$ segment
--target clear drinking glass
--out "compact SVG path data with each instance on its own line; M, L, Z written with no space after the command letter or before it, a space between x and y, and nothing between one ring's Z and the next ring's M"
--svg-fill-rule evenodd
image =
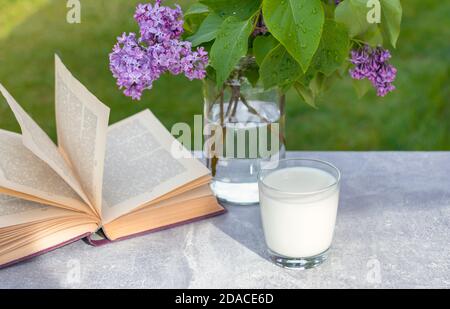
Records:
M259 174L258 180L262 221L266 243L272 260L276 264L285 268L306 269L315 267L323 263L326 259L333 237L339 198L340 178L340 171L333 165L324 161L300 158L302 159L289 159L273 162L262 167Z
M276 88L265 89L261 84L252 84L245 74L246 68L256 64L254 57L243 57L240 63L232 73L222 88L218 88L215 81L207 79L203 80L204 106L204 131L206 164L212 173L213 179L211 187L218 199L230 205L250 205L258 203L258 172L263 162L284 158L285 152L284 124L285 120L285 96Z

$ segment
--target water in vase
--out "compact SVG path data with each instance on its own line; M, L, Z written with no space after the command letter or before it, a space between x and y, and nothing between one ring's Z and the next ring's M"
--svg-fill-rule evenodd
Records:
M207 160L208 166L212 171L214 177L211 187L219 200L234 204L245 205L254 204L259 202L257 177L262 163L285 157L284 133L283 126L284 120L277 103L253 100L249 100L246 104L240 101L236 104L229 107L226 102L221 108L218 103L212 106L205 119L205 128L223 128L205 135L206 140L214 141L222 147L211 147L207 153L209 159ZM220 137L214 136L217 131L221 131Z

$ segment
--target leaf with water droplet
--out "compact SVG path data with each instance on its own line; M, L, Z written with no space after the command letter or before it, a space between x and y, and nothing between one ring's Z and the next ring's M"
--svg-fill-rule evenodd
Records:
M241 20L246 20L253 16L258 9L260 9L262 0L200 0L200 2L207 6L213 11L225 18L230 16L234 16Z
M260 67L260 75L263 82L265 88L270 88L274 86L279 86L286 83L286 81L295 81L299 76L302 72L300 67L296 60L290 55L283 45L279 44L276 48L272 49L269 53L264 59Z
M316 51L319 45L325 18L321 0L263 0L263 13L265 22L271 33L288 51L291 55L301 66L304 72L307 70ZM315 10L315 14L310 13ZM308 25L307 29L304 25Z
M255 56L256 62L260 65L261 65L264 59L270 51L276 47L279 43L272 35L268 35L264 36L257 36L254 41L253 44L253 53Z
M252 31L252 19L242 21L235 17L228 17L222 24L217 35L217 37L211 49L210 56L211 65L215 68L217 76L216 78L218 86L221 87L241 58L243 56L247 53L248 45L248 38Z
M370 25L367 21L367 14L369 9L367 7L367 0L346 0L339 4L335 11L335 21L343 24L347 27L350 37L354 37L359 35L363 33L367 30Z
M311 65L311 69L323 73L328 76L335 72L346 61L347 61L350 45L347 31L344 25L336 23L332 20L327 20L324 25L323 33L319 47L316 54L313 59Z

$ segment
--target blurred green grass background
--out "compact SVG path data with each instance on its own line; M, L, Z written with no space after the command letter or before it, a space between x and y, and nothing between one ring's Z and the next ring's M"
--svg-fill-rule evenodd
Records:
M165 76L157 82L152 90L144 95L141 102L133 102L118 90L108 68L108 56L117 36L124 32L136 31L137 27L132 17L136 4L145 0L81 0L82 8L81 24L67 24L66 19L66 0L0 0L0 81L53 139L56 135L54 112L54 75L53 54L57 52L75 76L106 104L111 107L111 124L146 108L150 108L168 129L176 122L193 123L193 115L202 113L201 81L190 82L183 77ZM288 93L287 114L287 144L289 150L450 150L450 2L437 0L402 0L404 12L402 31L397 50L393 51L393 63L399 70L395 92L382 99L376 97L373 92L359 100L352 88L350 79L339 81L320 99L318 111L310 108L293 93ZM0 98L0 128L19 132L19 127L4 100ZM178 3L185 7L193 1L179 0Z

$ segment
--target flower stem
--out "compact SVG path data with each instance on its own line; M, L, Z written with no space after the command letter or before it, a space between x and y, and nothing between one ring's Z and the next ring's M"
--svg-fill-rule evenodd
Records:
M267 123L270 123L270 121L265 117L258 113L258 111L251 106L247 101L243 95L241 93L240 97L242 102L247 108L249 112L257 116L262 120Z

